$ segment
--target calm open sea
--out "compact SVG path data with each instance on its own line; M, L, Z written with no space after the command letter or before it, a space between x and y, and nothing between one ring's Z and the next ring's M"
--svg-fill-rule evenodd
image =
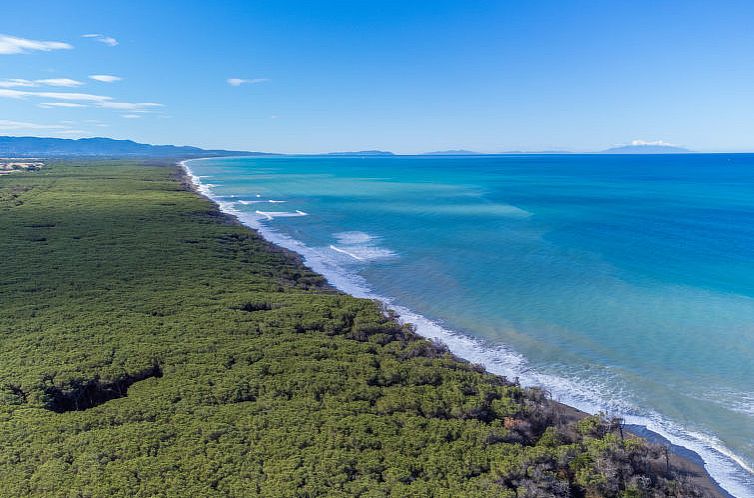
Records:
M271 240L303 254L308 264L345 292L388 300L407 321L416 322L422 335L441 338L455 352L496 372L548 388L556 399L588 410L626 416L628 422L641 424L700 454L714 477L735 496L754 496L754 162L754 155L691 154L687 155L566 155L228 158L189 161L187 165L211 197Z

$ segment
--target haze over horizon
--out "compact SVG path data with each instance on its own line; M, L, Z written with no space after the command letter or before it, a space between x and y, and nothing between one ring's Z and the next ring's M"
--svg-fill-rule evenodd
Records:
M635 142L676 145L702 152L751 150L754 62L749 54L754 35L750 28L754 7L746 2L638 2L600 6L584 2L378 2L223 2L222 6L191 2L169 5L138 2L32 2L4 6L0 35L0 135L78 137L104 136L149 143L292 153L379 149L403 154L463 148L481 152L549 150L594 151Z

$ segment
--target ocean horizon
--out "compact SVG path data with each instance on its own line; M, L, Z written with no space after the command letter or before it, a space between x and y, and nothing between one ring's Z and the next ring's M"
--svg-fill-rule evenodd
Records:
M302 254L305 262L343 292L384 301L423 336L443 341L456 354L493 372L547 389L555 399L589 412L605 412L642 426L698 454L720 486L736 496L754 495L754 350L754 226L754 154L690 154L655 156L522 154L485 156L291 156L199 159L184 162L202 192L272 242Z

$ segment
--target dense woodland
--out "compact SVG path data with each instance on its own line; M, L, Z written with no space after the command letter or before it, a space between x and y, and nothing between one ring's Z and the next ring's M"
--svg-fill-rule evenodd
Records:
M488 497L604 496L608 497L703 496L684 477L667 468L662 449L622 435L614 422L598 416L572 421L539 390L523 388L451 356L443 347L418 338L408 326L401 326L376 303L338 293L293 257L220 213L212 203L190 191L175 164L132 161L54 161L42 170L0 177L0 496L121 497L185 496L344 497Z

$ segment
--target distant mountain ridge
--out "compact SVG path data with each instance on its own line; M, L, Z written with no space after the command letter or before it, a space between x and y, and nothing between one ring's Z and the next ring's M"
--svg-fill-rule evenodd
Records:
M389 151L373 150L364 150L362 151L330 152L325 155L334 156L391 156L395 155L394 153Z
M534 151L514 150L495 152L479 152L462 149L450 150L426 152L420 155L454 156L452 155L522 155L529 154L533 155L548 154L571 154L571 151L559 150L538 150Z
M499 155L527 155L525 154L534 155L552 155L573 154L573 151L563 150L536 150L532 151L520 150L510 150L497 153Z
M75 139L0 136L0 156L24 157L43 156L180 156L225 155L275 155L267 153L246 151L210 150L190 146L156 145L138 143L130 140L119 140L102 137Z
M176 157L228 156L234 155L245 156L275 156L281 154L252 151L241 151L217 149L205 149L191 146L157 145L139 143L131 140L120 140L102 137L74 139L39 137L26 137L0 136L0 157L98 156L125 157L123 156ZM691 150L676 146L652 144L639 144L614 147L596 153L607 154L666 154L691 153ZM420 155L439 156L529 154L570 154L570 151L547 150L541 151L504 151L491 154L462 149L426 152ZM362 150L358 151L330 152L321 155L334 156L395 156L394 152L378 150Z
M627 145L610 148L601 152L601 153L612 154L667 154L688 153L693 152L685 148L668 145L640 144L642 145Z

